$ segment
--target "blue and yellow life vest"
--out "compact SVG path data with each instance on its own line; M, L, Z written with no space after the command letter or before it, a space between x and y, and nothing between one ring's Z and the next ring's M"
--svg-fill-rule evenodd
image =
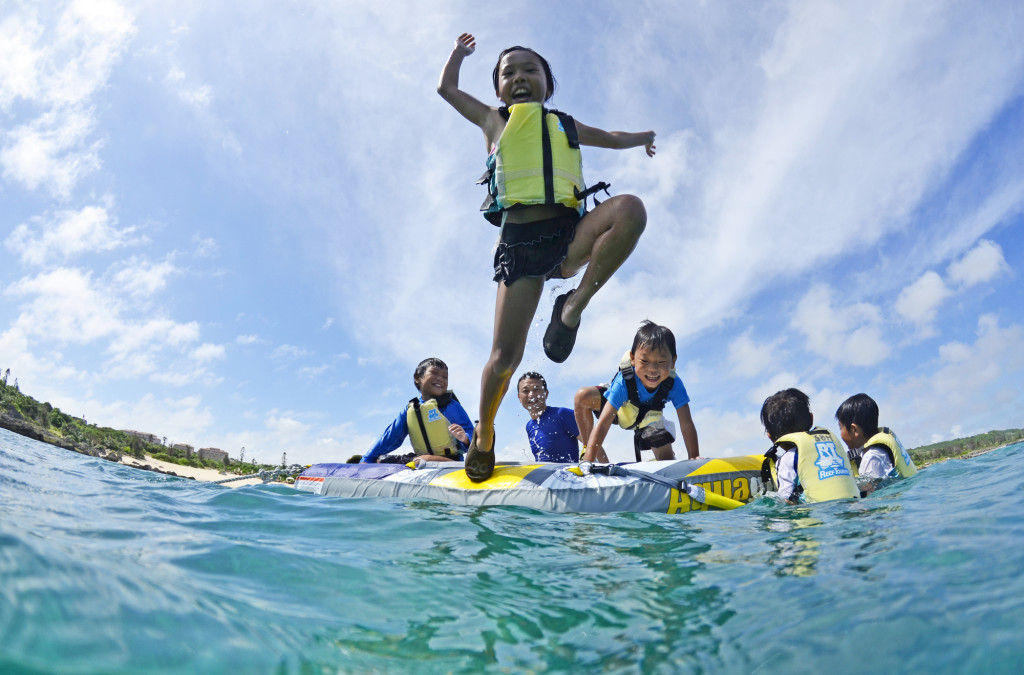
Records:
M586 190L582 174L582 159L575 122L571 116L554 110L545 110L540 102L519 103L500 109L503 115L507 113L507 123L488 159L488 170L479 182L488 184L489 194L482 207L486 218L495 225L501 225L502 212L518 206L539 205L561 205L583 215L587 196L608 187L604 182Z
M877 433L865 443L864 448L881 447L889 453L892 463L900 477L906 478L917 474L917 468L909 454L904 448L902 444L888 427L880 427Z
M449 430L450 422L440 410L441 406L436 398L422 402L415 398L410 400L407 409L407 424L411 444L417 455L431 454L458 458L461 454L457 441ZM451 399L458 400L450 390L441 396L445 407Z
M795 432L780 437L766 455L766 463L770 464L771 477L778 486L777 463L786 452L797 452L797 491L792 495L782 495L788 499L792 499L802 493L810 503L860 497L860 491L855 481L853 468L840 440L827 429L816 427L807 432Z
M661 419L663 410L668 399L676 377L676 371L672 369L668 378L659 384L651 399L644 403L640 402L638 386L630 355L628 350L620 362L619 371L627 390L628 398L617 411L616 422L619 426L625 429L641 429Z

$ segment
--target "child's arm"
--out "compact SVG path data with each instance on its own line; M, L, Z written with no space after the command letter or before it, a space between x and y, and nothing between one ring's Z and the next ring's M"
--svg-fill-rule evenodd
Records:
M453 399L443 413L450 423L449 431L460 444L460 449L464 451L467 449L473 429L473 425L468 415L465 410L458 401Z
M697 459L699 455L698 437L688 404L677 408L677 413L681 435L687 450L688 459Z
M500 134L500 126L495 135L495 118L501 119L496 109L488 106L459 88L459 75L463 59L475 52L475 39L471 34L463 33L455 40L455 46L444 67L437 88L438 93L464 117L482 129L489 143Z
M379 457L393 451L401 446L408 435L407 416L406 410L403 409L391 424L385 430L371 448L363 456L361 462L366 463L376 462Z
M623 149L644 146L647 154L652 157L655 155L655 131L636 132L608 131L588 126L576 121L579 142L583 145L614 149Z
M449 427L449 431L458 442L467 446L470 440L464 427L459 424L453 423Z
M584 461L597 461L605 463L609 461L602 444L616 417L617 409L609 403L605 403L600 416L591 433L589 441L586 445L586 451L583 458Z

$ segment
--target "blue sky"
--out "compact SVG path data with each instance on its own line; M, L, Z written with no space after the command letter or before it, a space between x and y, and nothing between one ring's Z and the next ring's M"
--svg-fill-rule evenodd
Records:
M577 387L609 380L639 323L647 317L673 329L704 456L747 454L767 449L757 414L766 395L793 385L808 392L818 421L834 427L833 413L843 398L862 391L876 397L886 423L910 446L1024 423L1024 299L1020 281L1024 249L1024 8L1019 2L565 2L557 6L573 23L551 20L550 3L390 2L0 2L0 364L28 393L97 424L139 429L199 447L214 446L261 461L339 461L366 450L411 396L415 363L434 355L450 364L450 384L475 418L481 368L489 352L494 300L490 253L497 232L480 215L483 136L435 94L437 78L458 33L473 32L479 45L462 70L461 87L491 103L490 71L501 48L529 45L548 58L559 84L551 104L594 127L658 133L658 153L585 149L585 175L644 199L650 222L634 254L589 306L574 355L561 366L546 361L540 344L552 301L570 282L548 283L521 368L546 375L553 404L568 406ZM526 458L525 412L511 395L497 417L498 458ZM612 459L629 457L630 435L611 433Z

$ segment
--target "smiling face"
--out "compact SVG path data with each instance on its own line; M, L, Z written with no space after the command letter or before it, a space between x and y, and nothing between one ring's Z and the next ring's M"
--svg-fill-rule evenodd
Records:
M540 380L532 378L527 378L522 380L519 384L518 396L521 403L526 410L532 414L538 414L542 412L546 409L546 401L548 394L545 384Z
M448 387L448 370L435 366L430 366L416 383L417 387L420 391L424 400L428 400L432 398L437 398L446 392Z
M670 376L676 360L667 348L653 348L642 346L631 353L631 361L637 378L648 391L653 391L660 384Z
M544 102L549 98L551 93L548 89L548 76L540 58L533 52L525 50L515 50L505 54L499 63L496 95L506 105L528 102Z

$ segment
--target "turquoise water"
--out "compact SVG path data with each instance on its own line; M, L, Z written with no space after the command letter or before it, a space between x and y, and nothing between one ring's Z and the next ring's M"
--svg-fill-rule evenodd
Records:
M149 473L67 452L0 430L0 673L130 673L517 672L808 672L1024 672L1024 446L1016 445L969 460L945 462L859 502L785 508L766 499L737 511L673 516L654 514L558 515L517 508L465 508L436 503L326 498L268 485L233 489Z

